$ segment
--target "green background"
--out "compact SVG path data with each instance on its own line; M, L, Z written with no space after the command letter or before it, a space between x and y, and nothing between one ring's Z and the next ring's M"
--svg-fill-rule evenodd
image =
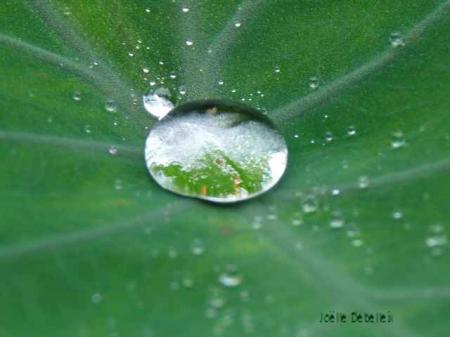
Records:
M395 1L308 1L304 0L252 1L27 1L5 0L0 6L0 336L148 336L442 336L448 333L450 305L448 231L450 184L450 70L450 2L433 0ZM288 142L290 158L286 175L274 190L254 200L226 207L176 196L159 188L150 178L144 163L143 145L152 121L143 108L142 98L150 83L171 89L175 104L199 98L228 98L262 109L278 124ZM394 324L319 324L320 313L330 311L391 312ZM218 279L231 268L241 281L236 287L225 287ZM388 38L395 31L404 36L405 47L392 48ZM392 148L393 134L400 132L404 147ZM308 80L313 76L319 77L320 88L311 91ZM114 99L117 112L105 111L105 101ZM370 180L367 188L358 187L362 176ZM118 149L116 156L108 153L110 145ZM188 90L184 96L178 92L182 85ZM356 128L356 135L347 134L350 127ZM80 102L72 99L80 91Z

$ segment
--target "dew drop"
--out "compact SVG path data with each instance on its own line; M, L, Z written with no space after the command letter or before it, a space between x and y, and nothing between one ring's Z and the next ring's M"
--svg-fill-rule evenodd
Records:
M91 126L88 124L84 126L84 129L85 133L90 134L91 132Z
M147 8L145 10L146 13L150 13L151 11L151 9Z
M186 40L185 42L187 46L192 46L193 45L193 41L189 40Z
M182 10L183 13L188 13L190 9L187 7L183 7Z
M141 69L143 70L142 71L146 74L148 74L150 70L148 69L150 68L145 67Z
M280 73L281 71L280 67L278 66L276 66L274 71L276 72L274 73Z
M112 99L107 99L105 103L105 110L109 112L116 112L117 110L117 106L116 102Z
M165 88L160 88L154 91L150 91L147 95L143 96L143 103L146 110L152 115L159 119L161 119L169 113L174 107L174 105L169 99L171 95L169 90Z
M287 148L283 138L268 119L252 108L238 104L220 101L198 101L184 104L173 110L152 129L146 141L146 163L151 175L160 186L178 194L223 203L240 201L254 197L271 189L283 175L287 162Z
M310 77L309 81L309 85L310 89L315 90L319 88L320 84L318 77L312 76L314 77Z
M326 132L325 135L325 141L327 142L331 142L333 139L333 134L330 132Z
M79 91L75 91L77 92L74 92L72 97L74 101L80 101L81 99L81 93Z
M390 34L390 43L393 48L402 47L406 44L405 43L400 32L394 32Z
M233 25L237 28L241 27L241 23L239 22L237 22Z

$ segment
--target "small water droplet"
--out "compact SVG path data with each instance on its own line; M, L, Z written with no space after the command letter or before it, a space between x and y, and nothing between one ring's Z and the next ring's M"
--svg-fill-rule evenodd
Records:
M191 249L193 255L202 255L205 251L205 246L202 240L198 239L195 239L192 244Z
M337 196L340 195L341 191L337 188L333 188L331 191L331 195L333 196Z
M122 180L120 179L115 179L114 184L115 191L116 190L118 191L123 189L123 187Z
M393 48L402 47L406 44L405 43L400 32L394 32L390 34L390 43Z
M182 283L182 285L186 288L192 288L194 286L194 282L193 278L189 275L187 275L183 278Z
M80 101L81 99L81 93L78 91L76 91L74 92L72 97L74 101Z
M360 239L356 239L352 240L352 245L355 247L359 247L363 245L363 241Z
M91 132L91 126L88 124L84 126L84 129L85 133L90 134Z
M111 112L116 112L117 110L117 106L116 102L112 99L107 99L104 106L106 111Z
M183 13L188 13L190 9L187 7L183 7L182 10Z
M349 126L347 129L347 134L348 136L352 136L356 135L357 131L358 130L354 127L356 126Z
M134 53L130 52L128 54L129 57L134 57Z
M364 189L368 187L369 185L369 178L366 176L362 176L358 178L358 187L362 189Z
M400 210L395 210L392 214L392 218L396 220L398 220L402 218L403 218L403 212Z
M445 235L433 235L435 236L430 236L425 239L425 242L426 246L431 247L436 247L443 246L447 244L447 236Z
M333 139L333 134L330 132L326 132L325 134L325 138L326 142L331 142Z
M232 103L217 101L201 101L182 105L173 110L152 129L147 139L146 148L146 162L151 175L162 187L179 194L217 202L233 202L252 198L272 188L284 173L287 161L287 149L284 140L269 120L253 109Z
M239 22L237 22L233 25L237 28L241 27L241 23Z
M310 89L315 90L319 88L320 84L318 77L314 76L312 77L310 77L309 81L309 85Z
M219 277L219 281L223 286L228 287L235 287L239 286L242 282L242 277L239 275L234 267L229 267L227 272L222 273Z
M193 45L193 41L189 40L186 40L185 42L187 46L192 46Z
M280 67L278 66L276 66L274 70L276 74L277 73L280 73L281 71Z
M142 71L146 74L148 74L150 72L149 68L145 67L141 69L143 70Z
M94 293L91 297L91 299L92 303L97 304L101 303L103 299L103 296L99 293Z
M150 91L147 95L143 96L143 103L146 110L152 115L160 119L161 119L165 116L174 108L174 104L170 100L171 93L168 89L164 88L160 88L154 91Z
M343 227L345 222L343 217L342 216L339 212L333 212L331 215L330 223L330 227L336 229L341 228Z
M307 196L305 200L303 200L302 207L303 212L308 214L316 212L318 208L318 202L316 197L312 196Z
M184 86L180 86L178 90L180 91L178 92L182 95L185 95L187 92L186 87Z
M403 147L406 145L406 141L402 132L403 131L397 131L392 134L391 147L394 149L398 149Z
M146 13L150 13L151 11L151 9L150 8L146 8L145 11Z
M299 135L298 134L294 134L294 138L297 138L295 139L299 138Z
M303 223L302 219L298 218L294 218L296 219L292 219L291 223L292 225L297 227L298 226L302 225Z
M172 247L170 248L169 249L168 254L169 258L173 259L177 257L178 256L178 252Z
M108 149L108 153L113 156L115 156L118 152L118 151L117 147L113 146L110 146Z
M219 80L218 83L218 85L222 86L224 83L224 81L223 80Z

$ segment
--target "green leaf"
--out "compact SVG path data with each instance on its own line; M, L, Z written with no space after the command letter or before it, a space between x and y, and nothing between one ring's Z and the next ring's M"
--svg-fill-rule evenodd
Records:
M447 317L450 296L449 251L450 143L449 0L390 1L220 1L216 0L138 1L28 1L6 0L0 4L0 198L0 336L383 336L443 336L449 327ZM171 90L177 104L200 98L226 98L264 109L285 135L290 150L288 171L276 189L248 202L225 207L181 197L162 190L151 179L144 163L143 145L152 121L142 106L142 97L151 82ZM319 323L321 313L330 311L388 313L394 317L394 323ZM319 88L310 89L310 77L318 78ZM188 94L178 94L183 85Z

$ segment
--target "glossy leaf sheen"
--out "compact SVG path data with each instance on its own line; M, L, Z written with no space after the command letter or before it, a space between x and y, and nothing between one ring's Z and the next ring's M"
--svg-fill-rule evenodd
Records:
M337 1L19 1L5 0L0 5L0 159L0 299L0 336L375 336L443 336L447 330L450 289L448 244L450 143L449 1L436 0L347 2ZM176 94L177 105L192 99L222 98L238 101L266 110L285 135L291 157L285 177L273 192L239 205L221 207L176 196L162 190L148 177L143 154L145 136L152 123L141 102L152 81ZM395 324L318 324L321 313L329 310L370 312L391 311ZM391 47L391 34L399 32L404 42Z

